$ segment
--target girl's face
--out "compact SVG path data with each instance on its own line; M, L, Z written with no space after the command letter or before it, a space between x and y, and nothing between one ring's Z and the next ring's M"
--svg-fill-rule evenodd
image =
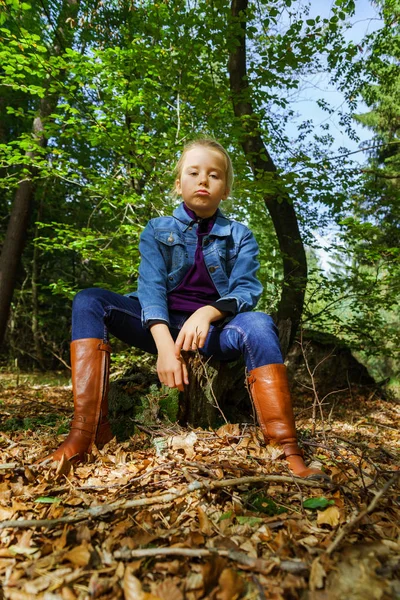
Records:
M204 218L211 217L217 209L221 201L226 199L229 193L226 180L226 172L227 168L225 156L217 150L198 145L192 148L186 152L182 166L180 176L176 181L176 190L188 207L195 212L198 217Z

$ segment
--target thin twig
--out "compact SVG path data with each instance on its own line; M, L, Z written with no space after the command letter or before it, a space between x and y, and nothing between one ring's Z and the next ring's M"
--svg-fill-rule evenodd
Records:
M128 483L103 484L95 485L88 485L78 486L74 487L74 490L84 491L91 490L97 490L113 489L117 488L122 489L127 488L138 481L146 478L152 473L159 470L163 470L171 467L175 465L175 461L171 461L157 466L153 468L141 475L131 478ZM69 490L71 488L68 486L59 486L61 487L52 488L46 493L50 494L57 493L62 493Z
M133 558L145 558L161 556L169 556L173 555L191 557L207 557L215 554L226 557L261 573L268 574L275 568L294 573L304 572L309 570L308 566L305 562L289 561L281 561L275 558L268 560L257 558L253 558L242 552L234 550L211 549L197 548L193 549L174 547L163 547L159 548L153 548L130 550L131 549L115 551L114 557L124 560L129 560Z
M208 374L207 367L207 361L204 363L203 359L198 350L197 349L197 353L204 372L205 377L212 397L214 402L214 406L217 408L225 422L225 424L228 424L228 420L226 419L225 415L220 406L217 399L213 389L211 381Z
M361 522L364 517L374 511L377 505L383 496L396 481L400 474L400 472L396 472L396 473L383 487L375 496L367 508L362 511L346 524L326 550L326 554L329 555L333 553L337 548L345 537Z
M0 523L0 529L13 528L46 527L50 528L60 523L73 523L88 519L88 518L97 519L117 510L126 510L130 508L170 503L193 492L203 490L211 491L218 489L255 483L274 482L291 484L295 481L299 484L308 487L315 487L315 481L301 478L276 475L266 475L264 476L252 476L214 481L195 481L191 483L184 489L179 492L163 494L155 496L141 498L130 500L122 500L107 504L101 504L81 511L76 514L49 520L14 520L4 521ZM329 489L331 485L318 482L318 487Z

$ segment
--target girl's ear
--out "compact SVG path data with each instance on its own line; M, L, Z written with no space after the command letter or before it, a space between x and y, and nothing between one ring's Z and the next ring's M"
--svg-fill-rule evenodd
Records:
M230 191L230 189L228 188L226 188L224 193L221 198L222 200L226 200L228 198Z
M175 190L178 195L181 195L181 190L180 179L176 179L175 184Z

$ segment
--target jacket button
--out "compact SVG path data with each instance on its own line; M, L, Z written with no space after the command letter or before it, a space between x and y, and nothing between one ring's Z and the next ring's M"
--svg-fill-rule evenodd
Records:
M217 267L216 266L212 266L209 268L209 272L212 273L214 273L217 269Z
M208 239L204 240L204 244L202 245L206 246L211 242L209 241L211 240Z
M167 278L171 281L173 281L173 276L169 276L169 278Z

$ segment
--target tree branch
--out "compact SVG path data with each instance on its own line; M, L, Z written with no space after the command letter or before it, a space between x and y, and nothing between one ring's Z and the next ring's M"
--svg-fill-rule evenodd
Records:
M165 504L173 502L177 499L185 496L190 493L202 490L212 491L218 489L256 483L275 482L292 484L295 482L300 485L314 488L316 484L311 480L295 477L275 475L267 475L265 476L252 476L216 481L195 481L179 492L163 494L155 496L142 498L131 500L120 500L110 504L103 504L83 510L73 515L47 520L11 520L0 522L0 529L12 528L46 527L51 528L61 523L74 523L90 519L97 519L117 510L125 510L132 508L157 504ZM327 488L331 486L322 482L318 482L318 487Z

